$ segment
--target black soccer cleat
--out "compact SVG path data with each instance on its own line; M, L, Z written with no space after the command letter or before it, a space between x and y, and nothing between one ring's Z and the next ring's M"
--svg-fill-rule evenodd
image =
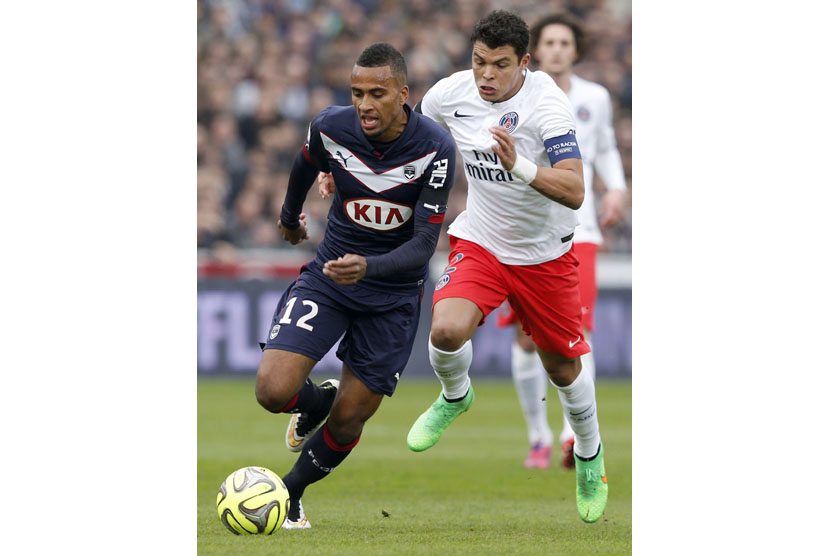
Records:
M305 440L313 434L320 425L327 417L331 408L339 386L339 380L333 379L328 379L319 385L322 390L325 397L325 402L321 410L315 413L300 413L292 415L287 428L285 439L288 450L292 452L299 452Z

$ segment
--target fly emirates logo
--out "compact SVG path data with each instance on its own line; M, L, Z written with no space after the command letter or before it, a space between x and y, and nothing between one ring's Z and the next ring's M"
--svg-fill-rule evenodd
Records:
M502 167L495 153L489 153L472 150L476 160L476 164L465 161L465 171L468 176L476 179L494 182L499 182L512 181L516 178Z

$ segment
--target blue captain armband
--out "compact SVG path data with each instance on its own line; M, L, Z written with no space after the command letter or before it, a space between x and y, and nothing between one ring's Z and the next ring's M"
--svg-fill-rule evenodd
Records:
M575 135L572 131L568 133L558 137L546 139L544 143L551 165L552 166L563 160L571 158L582 158Z

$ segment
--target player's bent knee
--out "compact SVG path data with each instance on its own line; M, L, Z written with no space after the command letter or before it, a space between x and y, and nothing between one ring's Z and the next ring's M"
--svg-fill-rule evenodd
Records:
M291 396L287 396L282 392L263 380L262 382L258 377L255 391L256 399L260 405L269 411L276 413L287 404Z
M460 323L447 319L439 319L433 321L430 333L430 339L434 347L444 351L456 351L469 339L467 327Z
M570 385L578 376L582 367L580 357L569 359L562 359L551 363L546 361L545 368L551 380L556 386L565 387Z
M541 349L537 350L547 373L551 380L556 386L563 387L570 385L579 376L582 366L580 357L568 358L560 354L546 352Z
M268 365L263 361L260 365L257 374L255 390L256 399L260 405L269 411L274 412L279 412L297 392L292 392L280 378L278 370L272 365Z

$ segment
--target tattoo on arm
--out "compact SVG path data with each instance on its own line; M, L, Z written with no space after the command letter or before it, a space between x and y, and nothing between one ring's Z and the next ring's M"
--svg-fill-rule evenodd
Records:
M532 184L528 184L533 188L541 194L547 198L553 201L557 202L561 204L566 204L566 197L560 197L554 196L546 192L539 187Z

